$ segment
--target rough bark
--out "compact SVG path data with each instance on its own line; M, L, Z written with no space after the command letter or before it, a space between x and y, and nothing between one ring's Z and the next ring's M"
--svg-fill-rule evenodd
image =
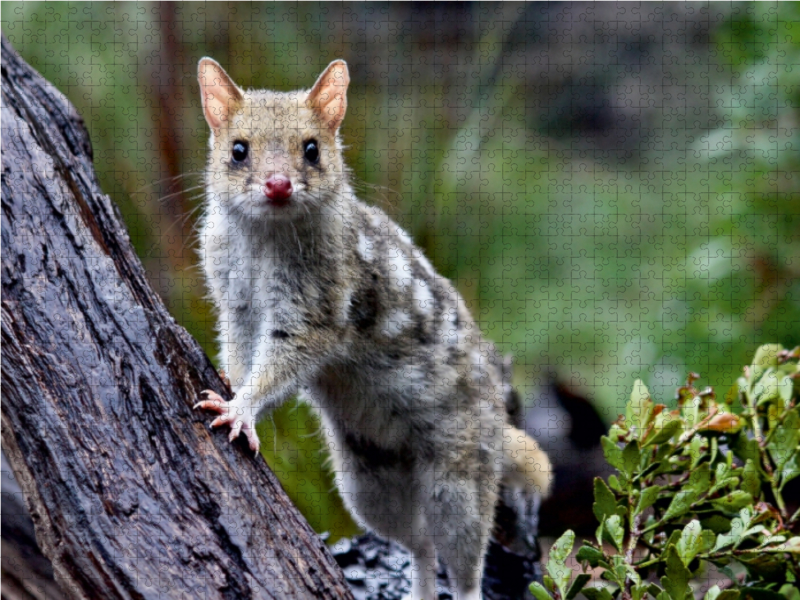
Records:
M205 425L209 417L190 408L204 388L230 396L201 347L172 319L149 286L115 206L100 190L92 166L91 146L81 118L61 94L23 61L2 37L2 442L33 519L37 539L63 592L71 598L235 598L278 597L350 598L350 592L327 548L297 512L262 459L253 457L243 443L228 444L224 432L210 433Z
M0 453L2 464L0 478L2 489L0 540L0 597L4 600L62 600L64 597L54 580L52 565L42 554L36 541L33 523L24 505L23 493L13 476L4 453Z

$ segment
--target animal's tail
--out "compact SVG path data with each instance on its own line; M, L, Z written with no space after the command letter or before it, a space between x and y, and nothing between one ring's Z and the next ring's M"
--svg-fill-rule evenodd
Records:
M505 465L503 482L510 487L538 493L543 499L548 495L553 478L551 464L546 454L539 446L537 442L523 431L507 424L504 428L504 443Z
M538 443L521 429L523 425L522 402L519 394L512 385L512 356L507 355L501 359L498 355L494 355L503 385L503 395L506 408L508 423L504 428L504 482L508 487L540 494L542 499L548 495L553 479L552 467L546 453L540 448Z

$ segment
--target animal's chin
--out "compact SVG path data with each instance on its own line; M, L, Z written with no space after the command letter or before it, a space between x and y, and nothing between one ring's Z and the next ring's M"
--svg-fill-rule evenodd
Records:
M239 206L239 212L249 219L255 221L291 220L302 216L306 211L302 210L300 199L292 197L278 200L268 198L263 195L257 198L252 198L245 204Z
M316 198L310 197L298 190L288 198L281 198L271 199L262 193L251 193L236 197L231 203L231 207L234 213L251 222L258 222L281 221L303 219L320 210L319 204Z
M268 207L276 209L280 209L291 206L294 202L294 199L290 197L288 198L281 198L273 199L266 197L264 199L264 204Z

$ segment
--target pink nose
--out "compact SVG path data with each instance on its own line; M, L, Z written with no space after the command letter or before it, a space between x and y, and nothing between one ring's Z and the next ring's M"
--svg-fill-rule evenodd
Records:
M269 199L275 202L282 202L286 200L292 195L293 191L291 180L285 174L275 174L269 177L264 186L264 193Z

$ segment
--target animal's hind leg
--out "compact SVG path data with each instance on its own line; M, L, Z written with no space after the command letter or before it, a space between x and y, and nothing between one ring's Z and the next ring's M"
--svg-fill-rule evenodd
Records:
M436 551L431 533L427 520L423 514L418 514L414 517L410 532L403 536L402 542L406 545L411 552L412 557L411 566L411 590L409 595L404 600L436 600L436 590L435 585L437 569Z
M436 548L447 564L453 583L453 590L456 600L477 600L481 598L481 583L485 554L489 541L493 522L496 499L496 487L487 481L480 483L474 479L459 478L457 473L451 473L436 484L434 541Z

